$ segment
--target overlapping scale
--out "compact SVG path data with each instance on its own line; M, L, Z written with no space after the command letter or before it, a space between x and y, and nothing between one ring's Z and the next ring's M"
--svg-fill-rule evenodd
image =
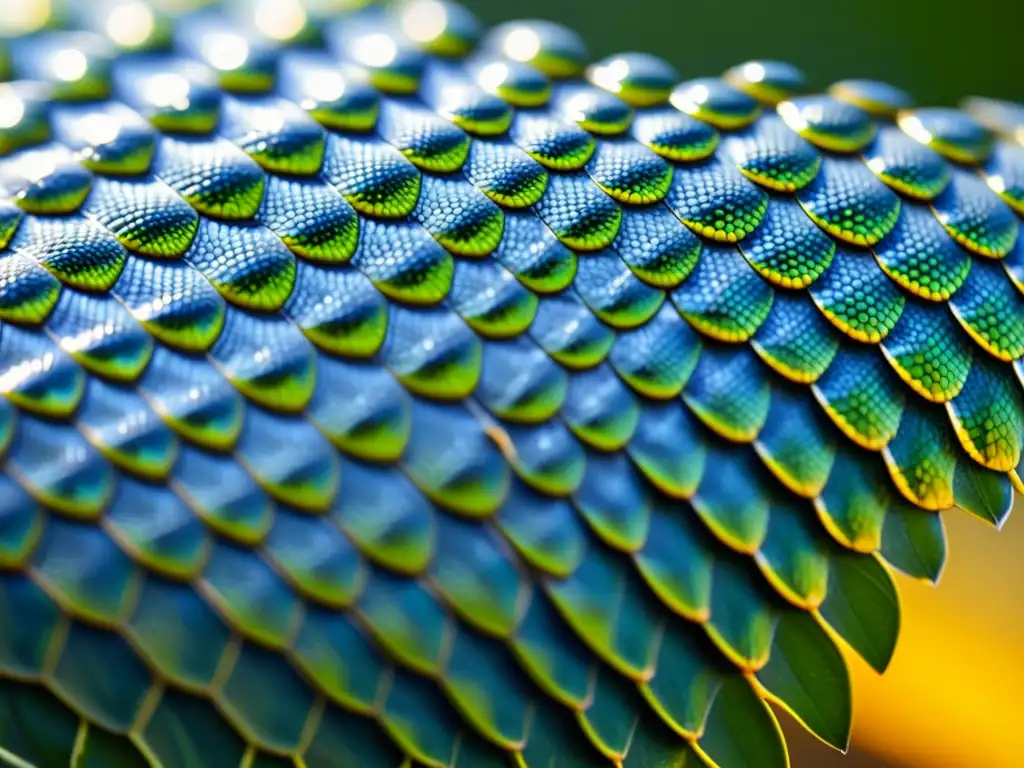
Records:
M835 243L809 220L796 201L781 198L770 201L765 219L752 236L741 245L741 250L748 261L766 280L786 288L801 288L810 285L826 271L832 262L836 249Z
M808 141L823 149L838 152L855 152L863 148L873 139L877 129L866 112L857 107L828 97L806 96L785 101L778 105L777 111L790 127Z
M724 73L724 77L730 84L767 104L775 104L793 95L805 87L806 79L804 73L793 65L782 61L764 60L753 60L732 67Z
M692 273L700 256L701 246L699 239L662 205L648 208L629 209L625 211L621 227L612 247L627 265L641 280L656 287L673 288L680 284Z
M1024 270L1021 269L1024 267L1024 238L1018 237L1017 243L1007 256L1000 261L1008 276L1014 285L1019 291L1024 290Z
M805 186L813 180L819 170L821 162L820 156L811 145L782 123L781 119L775 116L765 116L747 131L727 137L725 147L743 174L754 181L774 191L791 192Z
M683 393L683 400L700 420L713 431L735 442L749 442L755 439L766 420L771 398L769 382L762 369L758 367L755 356L747 350L735 351L727 347L709 346L703 353Z
M154 341L145 330L113 296L98 296L70 291L65 291L47 322L48 330L62 348L90 373L126 383L135 381L148 364L154 348Z
M872 246L892 230L898 219L900 208L900 199L875 177L859 159L835 156L825 158L819 174L811 184L799 191L797 197L811 219L835 238L855 245Z
M886 125L881 127L874 142L862 151L866 164L880 179L897 192L908 197L924 200L932 200L944 190L952 178L952 172L948 163L935 151L915 141L894 126Z
M41 215L65 215L73 213L79 209L89 194L93 178L91 173L79 163L67 149L58 145L45 145L41 147L24 150L8 157L0 168L0 195L10 199L26 212Z
M419 94L427 105L468 133L477 137L497 137L505 135L512 122L514 111L511 105L468 80L460 68L450 65L438 64L427 71L425 81Z
M775 501L772 506L768 532L755 557L758 566L769 582L784 598L799 607L813 609L820 605L826 594L829 572L829 548L816 529L817 522L807 508L798 504L786 504Z
M230 382L222 373L202 360L197 360L157 346L146 372L139 382L140 391L165 422L180 435L195 444L217 450L229 450L234 444L241 429L244 411L240 395L233 390Z
M840 347L837 334L826 320L805 297L777 293L767 318L751 341L752 348L775 372L798 383L810 383L818 379L830 365Z
M666 108L645 110L635 117L631 129L631 135L639 142L666 159L678 162L684 162L704 159L713 154L719 143L719 134L709 125L678 111Z
M610 360L616 371L632 389L645 396L658 399L665 399L679 393L689 378L697 362L701 347L699 339L673 308L667 305L662 307L654 317L642 327L630 332L618 334L610 355Z
M388 145L372 141L358 135L350 137L334 134L328 137L323 170L323 176L357 211L365 215L385 219L402 219L414 209L420 193L421 177L416 167L406 160L399 151Z
M682 83L675 88L670 97L671 104L682 112L697 118L723 130L732 130L751 125L761 112L761 106L748 94L735 88L724 81L712 78L700 78Z
M455 178L425 177L418 204L412 214L446 250L457 256L472 257L484 257L493 252L500 242L504 226L504 217L500 208L468 182Z
M561 85L553 92L551 108L554 112L567 122L575 123L592 134L603 136L619 136L628 129L634 117L634 110L624 101L605 91L586 86Z
M297 106L285 99L250 97L245 99L229 98L225 100L219 128L220 133L234 143L265 170L272 173L306 176L318 173L323 161L325 148L325 137L321 128Z
M546 191L549 176L545 168L524 153L520 148L505 142L488 142L479 140L473 143L465 170L469 180L494 202L506 208L520 209L529 207L537 203Z
M214 130L219 119L222 96L215 84L212 72L202 64L182 58L159 58L146 59L132 66L122 59L115 62L112 74L115 95L148 120L156 130L184 134L208 135Z
M265 179L258 165L243 152L225 139L208 140L163 136L154 164L154 173L200 213L213 218L235 221L246 221L255 216L263 197Z
M399 30L387 23L373 8L354 14L348 18L331 18L324 25L322 31L324 42L329 51L341 61L358 69L372 86L384 92L400 95L415 93L419 86L428 57L415 47Z
M983 162L991 152L993 141L992 134L967 114L958 110L945 108L926 108L902 112L898 118L898 124L909 136L956 162L967 164L977 164Z
M697 266L690 278L670 294L670 298L682 316L701 332L712 338L727 342L744 341L753 336L769 314L773 301L774 291L743 258L734 246L716 246L706 245Z
M767 417L757 437L754 447L768 468L788 488L800 496L813 499L824 487L834 466L836 439L815 409L812 401L791 387L777 386L773 391Z
M184 256L185 260L207 280L230 304L248 309L267 311L280 309L292 293L296 277L296 262L294 256L274 234L260 226L238 226L212 221L203 221L190 249Z
M113 290L137 320L154 336L169 346L186 351L201 352L209 349L216 340L224 324L225 308L224 301L211 284L197 271L182 263L166 263L130 258Z
M441 57L456 58L468 53L479 40L481 31L479 22L464 8L454 3L445 1L436 3L431 0L410 0L401 4L394 12L398 15L402 29L414 42L429 52Z
M383 102L377 129L383 139L394 146L415 165L422 170L437 173L458 171L466 161L470 147L470 138L456 126L431 111L414 104L408 104L396 100Z
M60 282L35 261L22 254L8 254L0 266L0 319L32 325L38 324L45 320L57 302L61 288Z
M827 271L812 285L809 292L815 303L829 321L840 331L858 341L876 343L887 336L898 321L907 299L868 255L842 247L837 250Z
M164 183L156 179L142 179L96 178L92 191L82 211L85 216L98 222L115 236L122 246L135 253L152 258L178 258L186 252L195 237L199 224L199 216L193 208Z
M946 405L956 433L967 453L982 465L998 472L1005 472L1015 467L1019 460L1021 443L1020 438L1024 409L1017 381L1010 376L1006 367L981 359L975 362L961 392Z
M106 291L116 282L127 258L126 252L113 236L96 224L82 217L30 217L22 224L10 246L24 256L37 262L66 286L86 291Z
M945 309L910 300L891 333L882 344L882 350L895 370L918 394L934 402L946 402L959 393L971 369L974 351Z
M264 93L270 90L274 84L276 56L271 43L252 31L241 28L232 20L216 14L204 14L200 13L175 24L173 42L183 54L203 63L211 69L220 87L227 91L241 94Z
M98 379L91 379L77 415L78 428L89 441L113 464L135 475L151 480L166 480L177 457L178 443L175 435L142 398L135 394L127 395Z
M574 284L576 290L587 305L601 320L616 329L629 329L645 324L657 311L666 297L663 292L644 283L630 271L616 253L605 251L583 259L579 264Z
M983 180L962 170L954 171L952 181L944 193L934 200L933 209L940 222L953 238L966 248L980 255L995 258L1005 257L1016 241L1020 226L1011 209L990 190Z
M481 45L484 49L494 50L511 60L526 63L554 78L570 77L579 73L583 68L587 55L585 44L575 32L551 21L509 21L494 27L483 38Z
M938 224L933 216L921 206L908 204L903 207L903 212L889 236L875 246L873 251L878 262L887 275L901 286L919 297L937 302L948 301L966 280L973 261L967 252L956 244Z
M474 58L469 65L469 70L476 84L486 92L494 95L516 107L538 107L546 105L551 96L552 84L548 76L528 64L515 60L503 60L499 57L483 54Z
M872 348L846 347L841 349L827 371L814 385L814 392L825 411L839 429L858 445L874 450L880 450L892 439L898 428L906 397L900 383L886 365L882 355Z
M1020 144L1021 129L1024 124L1024 113L1020 104L1004 100L975 96L964 98L960 106L980 124L997 135L1010 139L1016 139Z
M14 737L0 725L0 749L36 764L172 765L342 766L665 765L786 765L783 741L766 701L784 707L817 736L842 749L850 733L849 678L832 638L840 636L877 669L889 663L900 613L888 566L934 581L946 552L939 511L955 505L996 525L1005 518L1024 440L1018 168L1013 109L972 102L965 113L910 109L907 95L878 83L843 81L826 96L801 96L804 76L783 62L757 61L679 85L670 64L633 52L588 65L582 42L567 28L516 21L483 34L470 14L446 0L406 0L386 8L290 3L152 14L149 31L124 27L131 19L71 9L70 20L101 35L45 31L17 42L13 75L51 83L50 95L24 80L1 86L0 170L0 625L13 628L0 649L0 721L24 724ZM61 60L78 74L55 81Z
M985 178L990 188L1002 197L1004 201L1012 207L1019 216L1024 216L1024 148L1000 143L996 148L990 162L985 169Z
M564 171L578 170L588 162L594 153L596 147L595 138L576 125L560 121L546 115L540 115L529 112L518 112L510 130L510 139L540 164L553 170Z
M847 79L835 83L829 87L829 94L836 99L853 105L877 117L884 118L891 118L896 116L900 110L909 109L914 105L911 96L900 89L885 82L861 79Z
M652 152L637 144L624 142L601 142L587 167L589 175L607 194L622 203L635 204L647 204L659 202L667 195L673 173L671 165Z
M1006 361L1018 359L1024 352L1024 338L1024 307L1021 303L1021 298L997 265L976 260L962 288L950 302L950 308L965 331L989 354Z
M955 502L953 486L957 459L953 438L947 426L932 413L924 408L912 408L904 413L896 436L885 449L884 456L891 475L899 490L916 505L931 510L947 509Z
M24 217L24 213L15 205L9 201L5 200L0 202L0 247L6 248L12 238L18 229Z
M640 53L628 53L611 56L593 64L588 70L587 76L591 83L619 96L623 100L635 107L646 107L664 103L668 98L677 78L674 68L666 62L651 55Z
M734 169L716 160L710 160L703 164L679 167L675 173L665 201L676 216L695 232L707 238L723 242L737 242L748 236L761 223L767 208L768 196Z
M597 251L611 244L618 232L622 218L622 210L618 204L601 190L589 177L582 174L557 175L550 179L547 192L534 207L536 213L547 225L564 245L577 251Z
M374 127L379 116L380 100L378 92L359 75L358 71L342 70L330 56L321 52L289 50L283 53L278 64L278 93L302 107L310 116L325 128L338 131L366 131Z

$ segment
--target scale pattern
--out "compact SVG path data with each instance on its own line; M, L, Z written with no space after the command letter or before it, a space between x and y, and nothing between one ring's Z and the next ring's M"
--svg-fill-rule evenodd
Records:
M0 45L0 250L0 764L208 768L786 766L786 751L770 702L839 749L849 740L852 691L837 642L884 670L897 640L900 607L890 568L936 581L946 552L940 511L957 506L998 526L1010 508L1024 441L1024 193L1024 108L974 98L961 110L914 109L909 96L886 84L845 80L824 96L803 95L803 74L782 62L748 62L717 78L680 81L672 66L645 54L620 54L588 66L582 41L549 22L512 22L484 32L466 11L443 0L391 4L239 2L175 12L166 5L67 2L50 27Z

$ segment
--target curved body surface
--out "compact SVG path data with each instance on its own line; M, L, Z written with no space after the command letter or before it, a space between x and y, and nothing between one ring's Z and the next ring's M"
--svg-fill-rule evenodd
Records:
M718 77L684 79L665 61L635 52L593 61L573 31L544 21L510 22L488 30L447 0L281 2L59 4L51 25L0 41L0 764L21 768L499 768L646 768L788 766L787 750L772 707L788 709L809 731L840 750L849 742L852 693L842 645L884 671L896 644L901 615L892 570L935 582L946 558L942 512L957 507L998 526L1010 511L1024 440L1024 107L973 97L959 109L917 107L909 95L882 83L848 80L813 95L796 67L773 61L743 63Z

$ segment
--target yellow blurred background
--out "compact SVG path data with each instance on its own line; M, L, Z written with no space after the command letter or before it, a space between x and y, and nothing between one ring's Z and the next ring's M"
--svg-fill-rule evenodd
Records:
M855 717L852 749L845 758L814 740L781 714L791 746L793 768L1024 768L1024 504L1019 503L1000 532L956 510L945 513L950 555L938 588L898 575L903 611L902 631L892 665L882 677L850 653L848 657L854 680Z

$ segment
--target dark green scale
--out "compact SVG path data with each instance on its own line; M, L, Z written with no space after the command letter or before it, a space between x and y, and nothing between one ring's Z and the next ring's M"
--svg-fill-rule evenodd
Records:
M224 4L185 14L162 6L124 49L124 7L65 4L59 22L0 44L0 405L0 764L14 768L507 768L789 765L772 701L832 747L846 748L851 728L851 683L837 637L879 671L891 660L901 619L892 569L934 582L946 556L942 512L955 506L999 526L1013 502L1024 440L1020 107L973 98L961 110L913 108L909 96L880 82L847 80L808 96L802 72L783 61L754 61L681 83L672 64L642 53L611 54L594 63L573 31L545 21L510 22L488 31L451 0L309 5L268 29L263 4Z

